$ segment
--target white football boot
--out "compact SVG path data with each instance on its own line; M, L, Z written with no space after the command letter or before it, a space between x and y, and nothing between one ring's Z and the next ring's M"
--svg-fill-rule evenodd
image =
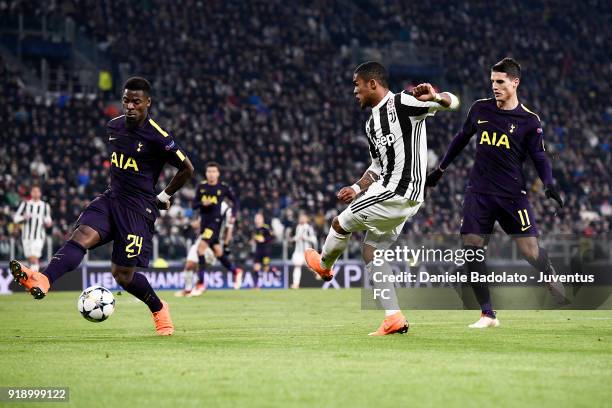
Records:
M483 314L481 314L481 316L479 320L474 323L469 325L468 327L470 328L477 329L482 329L492 327L499 327L500 323L498 319L496 318L492 318Z

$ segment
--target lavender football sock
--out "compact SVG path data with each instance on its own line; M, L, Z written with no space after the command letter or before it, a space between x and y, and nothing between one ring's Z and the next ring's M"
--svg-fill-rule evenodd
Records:
M51 284L65 274L77 268L83 259L86 252L85 248L75 241L69 240L58 250L52 258L49 264L43 273L49 280Z
M145 276L140 273L134 273L132 281L124 287L126 291L142 301L148 306L151 312L155 313L162 309L163 306L160 299L159 299Z

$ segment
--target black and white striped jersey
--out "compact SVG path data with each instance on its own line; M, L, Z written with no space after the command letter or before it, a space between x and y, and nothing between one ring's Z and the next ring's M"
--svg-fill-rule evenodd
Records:
M294 239L295 241L295 246L294 253L304 253L307 248L317 248L317 239L316 234L313 227L310 224L306 223L304 224L298 224L296 227Z
M36 201L30 200L21 202L13 218L15 223L19 223L23 222L22 231L22 239L27 240L42 240L46 238L45 225L47 223L51 223L51 213L49 204L41 200Z
M372 109L372 113L365 126L372 163L369 169L380 175L378 182L386 189L398 195L414 201L420 202L424 201L424 189L427 166L427 148L425 119L429 116L433 116L437 110L450 110L433 101L424 102L420 101L408 93L403 92L395 94L389 91L379 104ZM453 109L458 108L458 99L452 95Z

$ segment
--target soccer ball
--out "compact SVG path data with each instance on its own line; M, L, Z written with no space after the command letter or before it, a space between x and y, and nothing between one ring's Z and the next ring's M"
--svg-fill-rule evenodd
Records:
M77 305L78 310L85 319L94 322L101 322L107 319L114 312L115 302L113 294L107 289L101 286L91 286L84 290L79 297Z

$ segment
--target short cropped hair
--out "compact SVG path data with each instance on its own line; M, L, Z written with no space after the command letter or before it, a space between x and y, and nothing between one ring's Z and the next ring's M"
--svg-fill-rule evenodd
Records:
M220 164L214 161L211 161L206 163L205 168L207 169L211 167L215 167L220 171L221 169Z
M388 88L389 80L387 71L383 65L377 62L373 61L368 61L361 64L356 68L354 72L366 81L373 79L378 81L383 87Z
M506 57L492 66L491 71L496 72L500 72L505 73L512 79L517 78L521 79L521 69L520 65L517 61L512 58Z
M133 91L142 90L146 96L150 96L151 92L151 85L149 81L142 77L136 76L127 79L122 89L132 90Z

